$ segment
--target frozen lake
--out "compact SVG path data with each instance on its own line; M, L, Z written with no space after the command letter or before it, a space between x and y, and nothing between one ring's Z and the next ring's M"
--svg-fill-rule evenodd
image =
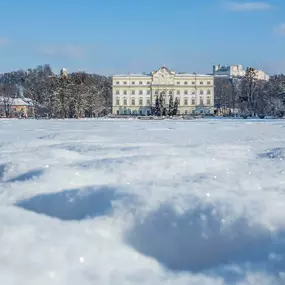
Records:
M214 120L175 121L99 120L0 120L0 284L7 285L110 285L163 285L167 284L188 285L285 285L285 120Z

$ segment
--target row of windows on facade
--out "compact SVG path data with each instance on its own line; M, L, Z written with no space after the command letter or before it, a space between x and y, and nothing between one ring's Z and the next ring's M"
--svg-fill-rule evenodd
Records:
M196 93L195 91L189 92L191 91L185 90L184 90L183 94L186 95L190 94L195 95ZM199 93L201 95L205 95L204 90L200 90ZM143 90L139 90L138 94L141 95L143 95ZM211 90L207 90L206 94L209 95L211 95ZM128 94L127 90L124 90L123 93L123 95L127 95ZM135 90L132 90L131 93L131 95L135 95L136 94ZM177 90L176 93L176 95L180 95L181 94L180 90ZM120 95L120 91L118 90L116 90L116 95ZM151 91L149 90L147 90L147 95L150 95L151 93ZM155 91L154 95L159 95L159 91ZM173 95L173 91L169 91L169 94L170 96ZM166 95L166 93L165 92L161 92L162 95Z
M211 113L210 110L198 110L200 111L194 110L190 111L186 110L184 110L184 114L186 115L191 113L194 114L209 114ZM141 111L140 109L138 113L137 110L132 110L134 111L128 110L123 110L122 114L126 115L129 114L138 115L136 114L142 115L143 113L142 109ZM120 115L120 110L117 110L117 115ZM148 115L150 115L150 111L148 109L147 114ZM178 109L177 114L180 115L180 111Z
M197 84L196 81L192 81L191 83L192 85L196 85ZM206 82L202 81L198 82L201 84L199 85L204 85L205 82L206 84ZM126 85L129 83L126 81L121 82L124 84L122 85ZM143 85L144 82L143 81L139 81L139 85ZM184 85L188 85L189 82L188 81L184 81ZM116 81L116 85L120 85L120 81ZM136 82L134 81L131 82L132 85L136 85ZM147 80L146 85L150 85L150 83L152 82L148 81ZM211 85L211 81L207 81L207 84L207 85ZM176 84L179 85L182 83L179 81L177 81Z
M211 98L209 97L207 97L206 105L211 105ZM188 106L188 98L184 98L184 106ZM203 97L200 97L200 102L199 100L200 105L204 105L204 101ZM131 105L134 106L136 105L136 100L134 99L131 100ZM190 104L195 105L196 103L196 101L193 97ZM117 98L116 101L116 105L120 106L120 99ZM142 106L143 106L143 99L139 99L139 105ZM124 105L128 105L127 99L124 99L123 101ZM146 104L149 105L150 105L150 101L149 97L146 101ZM178 104L179 106L180 104L180 98L177 98ZM165 102L167 101L163 100L163 104L167 103Z

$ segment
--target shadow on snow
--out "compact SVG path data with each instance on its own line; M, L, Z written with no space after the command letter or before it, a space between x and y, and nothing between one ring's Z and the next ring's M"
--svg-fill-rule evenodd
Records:
M13 178L7 180L6 182L10 183L13 182L22 182L33 179L37 178L43 175L44 174L44 170L42 169L36 169L29 171L25 173L19 175Z
M121 201L131 197L129 196L117 193L115 188L108 187L90 188L67 190L66 191L48 194L43 194L35 196L29 199L20 201L16 205L27 210L53 217L66 221L71 220L79 220L106 215L111 213L113 209L113 203L119 200Z
M223 217L213 206L202 207L200 206L193 210L187 212L182 215L177 214L170 205L164 205L156 211L148 215L142 222L138 220L132 229L125 236L126 242L141 253L154 258L168 268L175 271L184 271L199 272L206 271L211 272L212 269L223 268L232 264L250 267L253 271L261 269L277 274L278 270L283 271L285 263L285 233L272 233L260 225L251 225L248 220L244 217L239 218L234 221L227 221L227 217ZM233 278L240 279L236 272L223 274L225 279L228 278L228 281Z
M283 147L279 148L270 149L265 152L258 155L259 158L265 158L274 159L278 159L282 160L285 159L285 148L281 148Z
M6 167L6 164L0 164L0 181L3 179Z

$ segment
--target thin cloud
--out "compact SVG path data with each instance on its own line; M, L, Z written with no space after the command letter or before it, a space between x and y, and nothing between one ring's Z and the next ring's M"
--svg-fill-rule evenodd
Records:
M256 11L267 10L272 8L274 7L270 4L265 2L229 2L227 5L228 9L232 11Z
M85 51L83 47L74 45L66 44L68 45L51 45L41 46L38 51L42 54L48 56L60 56L72 58L79 58L84 57L85 53Z
M275 27L274 27L273 31L274 29L275 34L282 36L285 36L285 23L281 23L281 24Z
M4 46L9 44L10 41L6 38L2 37L0 37L0 46Z

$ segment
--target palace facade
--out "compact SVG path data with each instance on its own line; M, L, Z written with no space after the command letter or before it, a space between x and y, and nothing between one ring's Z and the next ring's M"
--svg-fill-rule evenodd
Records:
M166 107L168 107L169 99L172 95L174 101L177 97L179 105L178 114L214 114L214 79L213 75L199 74L177 73L165 67L162 67L155 71L148 74L137 74L119 75L113 76L113 100L112 113L118 115L128 114L139 115L150 115L152 107L154 107L156 98L161 94Z

